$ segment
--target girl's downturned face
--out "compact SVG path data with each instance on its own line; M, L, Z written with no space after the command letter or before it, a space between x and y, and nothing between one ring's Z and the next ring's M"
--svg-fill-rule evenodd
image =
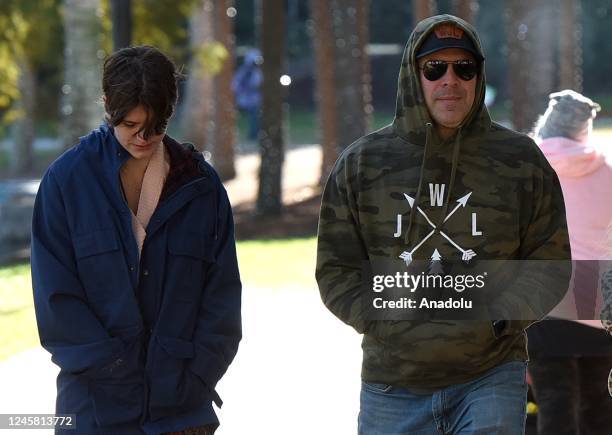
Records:
M142 135L142 131L147 120L147 111L141 104L130 111L119 124L114 127L115 136L124 149L126 149L134 159L149 159L157 148L161 146L165 131L163 133L149 137L145 139Z

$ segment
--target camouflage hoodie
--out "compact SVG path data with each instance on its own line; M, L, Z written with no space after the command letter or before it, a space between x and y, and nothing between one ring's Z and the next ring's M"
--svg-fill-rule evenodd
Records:
M474 106L454 137L443 141L436 134L422 94L414 53L436 24L452 21L467 33L482 55L482 48L473 26L449 14L427 18L418 24L407 43L399 75L395 118L392 124L357 140L342 153L334 167L324 190L319 222L316 276L323 302L338 317L364 335L362 378L366 381L383 383L427 391L470 380L503 362L527 359L525 329L530 321L510 320L498 335L488 320L454 321L371 321L364 312L361 298L362 262L395 258L409 251L415 260L431 258L433 252L450 261L460 261L474 253L478 259L567 260L570 256L563 198L557 177L545 158L530 138L492 122L484 103L485 83L484 60L479 73ZM437 233L428 238L431 222L437 223ZM442 228L449 239L441 237ZM563 293L554 295L560 301Z

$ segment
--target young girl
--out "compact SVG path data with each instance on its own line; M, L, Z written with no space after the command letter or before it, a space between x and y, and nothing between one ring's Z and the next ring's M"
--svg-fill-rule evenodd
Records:
M160 434L170 432L212 434L219 424L211 403L222 404L214 388L235 355L241 335L241 285L237 266L231 209L227 196L214 170L203 159L201 154L185 147L164 134L177 100L177 74L174 64L156 48L143 46L122 49L109 57L104 64L103 83L106 123L86 136L51 165L41 183L34 210L32 237L32 272L36 315L41 342L61 369L57 381L56 414L76 414L76 430L64 433Z

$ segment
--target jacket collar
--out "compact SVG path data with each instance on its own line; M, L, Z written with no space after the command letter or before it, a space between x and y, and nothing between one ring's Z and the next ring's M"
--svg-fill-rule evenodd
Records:
M164 185L160 201L146 229L147 234L152 234L173 214L191 200L212 190L214 186L213 171L204 159L202 153L198 152L192 144L181 144L166 134L163 139L164 144L170 156L170 171ZM113 127L104 122L100 127L103 137L103 153L106 161L111 163L105 169L108 178L112 184L118 199L122 198L119 173L121 167L131 156L116 139ZM212 206L216 208L216 203Z
M110 168L111 172L114 176L125 162L131 158L131 156L128 151L124 149L122 145L118 141L115 136L113 127L106 123L102 123L99 128L103 135L104 141L104 152L111 163Z

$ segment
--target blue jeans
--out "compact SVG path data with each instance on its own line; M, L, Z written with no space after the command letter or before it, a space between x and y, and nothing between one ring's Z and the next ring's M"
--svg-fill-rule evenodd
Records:
M405 389L383 384L362 382L358 426L360 435L400 435L481 434L512 435L523 434L525 429L527 395L526 362L510 362L499 366L470 382L450 386L430 394L415 394Z

